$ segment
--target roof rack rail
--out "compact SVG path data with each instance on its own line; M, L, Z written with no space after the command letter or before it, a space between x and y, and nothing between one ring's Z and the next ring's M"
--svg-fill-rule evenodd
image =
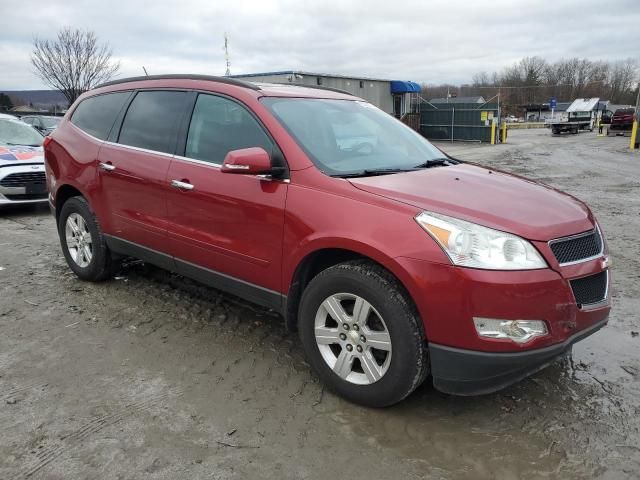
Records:
M336 88L313 85L296 84L280 82L273 82L272 84L289 86L314 89L330 91L351 96L356 96L348 91Z
M136 81L156 80L175 79L179 79L202 80L228 84L251 89L254 90L260 90L260 87L252 83L232 78L197 74L163 74L159 75L139 76L119 79L106 82L96 86L93 88L98 88Z

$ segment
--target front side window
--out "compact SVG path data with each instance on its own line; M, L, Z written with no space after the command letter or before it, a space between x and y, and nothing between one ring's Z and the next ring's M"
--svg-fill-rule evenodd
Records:
M77 106L72 115L70 122L87 133L101 140L106 140L120 111L129 97L130 92L117 92L92 97L85 99Z
M272 142L256 119L241 105L227 98L204 94L199 94L191 120L187 139L185 153L186 157L205 161L217 164L221 164L229 151L253 147L261 147L271 154Z
M178 124L188 100L188 93L180 91L141 91L135 96L128 109L121 127L118 143L165 153L174 153Z
M422 167L430 161L441 160L445 158L444 154L420 135L388 114L366 102L359 101L303 98L284 98L266 97L261 100L302 147L319 169L330 175L357 175L372 170L410 170Z

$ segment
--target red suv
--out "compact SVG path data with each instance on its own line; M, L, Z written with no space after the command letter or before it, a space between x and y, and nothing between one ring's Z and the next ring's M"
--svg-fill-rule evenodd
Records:
M635 108L623 108L621 109L617 109L613 115L611 120L610 127L611 130L631 130L633 123Z
M397 120L359 98L338 91L289 85L253 84L232 79L190 75L169 75L112 81L86 93L78 99L45 144L47 182L64 255L71 269L83 280L97 281L109 278L119 260L129 255L281 312L288 328L297 329L311 366L332 389L352 401L372 406L386 406L402 400L430 375L437 390L463 395L493 392L536 371L606 324L610 308L608 255L600 229L589 208L576 199L541 184L451 158Z

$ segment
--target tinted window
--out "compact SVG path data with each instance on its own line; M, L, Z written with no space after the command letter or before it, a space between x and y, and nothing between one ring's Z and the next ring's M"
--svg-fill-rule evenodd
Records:
M73 114L71 120L72 123L87 133L102 140L106 140L117 116L131 92L118 92L116 93L106 94L88 98L84 100L78 105Z
M118 143L161 152L174 153L177 126L184 109L187 99L187 93L172 91L144 91L137 94L129 107L123 122Z
M255 118L242 106L235 102L222 97L203 94L198 97L192 117L187 140L185 155L187 157L221 164L229 151L252 147L261 147L271 154L272 142Z

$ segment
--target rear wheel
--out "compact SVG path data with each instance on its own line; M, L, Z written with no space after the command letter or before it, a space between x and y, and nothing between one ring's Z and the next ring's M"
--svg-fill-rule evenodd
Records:
M96 218L87 201L82 197L73 197L66 201L63 206L60 214L58 226L59 237L65 258L70 268L79 278L89 281L101 281L110 277L114 270L114 262Z
M316 276L304 291L300 306L299 319L299 331L309 362L322 380L334 391L353 402L374 407L384 407L401 401L423 382L428 372L427 350L422 325L414 306L402 287L394 277L381 267L371 262L357 261L342 264L329 268Z

